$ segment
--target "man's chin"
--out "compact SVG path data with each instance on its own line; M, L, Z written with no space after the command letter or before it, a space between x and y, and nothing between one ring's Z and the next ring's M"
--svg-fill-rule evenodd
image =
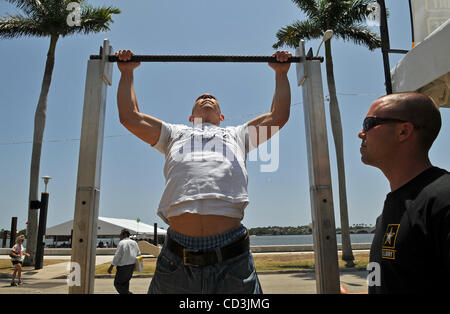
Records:
M365 155L361 155L361 162L367 165L371 165L370 164Z

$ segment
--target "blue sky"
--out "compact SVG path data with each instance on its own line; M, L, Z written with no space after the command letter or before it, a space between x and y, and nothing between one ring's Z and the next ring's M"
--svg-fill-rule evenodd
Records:
M121 8L122 14L114 16L110 32L86 36L80 35L60 39L57 44L55 66L48 101L47 120L41 159L41 174L53 177L49 184L50 200L47 226L51 226L72 219L74 210L82 111L88 55L97 54L104 38L109 38L114 49L130 49L139 54L203 54L272 55L276 30L306 16L289 0L192 0L108 1L89 1L96 4L111 4ZM210 92L218 98L226 120L224 126L241 124L269 110L274 90L274 72L265 64L146 63L135 70L135 87L141 111L169 122L187 124L194 99L202 93ZM48 38L22 38L0 41L0 56L2 68L0 79L1 104L0 111L0 228L9 229L12 216L17 216L20 229L25 228L29 188L29 174L35 109L38 100L49 42ZM360 163L358 131L372 101L385 93L381 50L374 51L332 38L336 83L343 126L348 205L350 224L365 223L374 225L389 189L388 182L378 169ZM101 216L134 219L139 216L143 222L167 227L155 213L164 187L163 166L165 156L132 135L119 123L116 100L117 87L120 74L115 66L112 85L108 91L99 212ZM291 118L280 134L280 163L277 172L265 173L260 171L261 162L248 162L250 203L247 208L243 222L248 227L276 225L285 226L305 225L311 222L311 215L301 88L296 87L296 71L293 65L289 73L292 95ZM391 48L410 49L411 42L408 0L388 0ZM450 168L448 137L449 109L442 109L443 125L441 132L430 153L432 163L443 168ZM336 224L340 225L335 153L331 129L328 123L328 134ZM18 12L11 4L0 2L0 17ZM306 42L316 52L320 39ZM390 55L392 68L402 55ZM324 94L328 94L323 63ZM324 103L329 123L328 102ZM44 190L42 179L40 191Z

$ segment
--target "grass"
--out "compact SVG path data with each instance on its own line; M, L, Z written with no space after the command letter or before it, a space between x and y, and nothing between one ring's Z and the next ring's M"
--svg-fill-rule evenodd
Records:
M10 260L2 260L4 259L0 260L0 273L12 273L14 269L14 267L12 264ZM43 266L46 266L61 263L67 262L67 260L59 260L55 259L47 260L44 259L43 264ZM27 271L34 270L34 266L22 266L22 272Z
M275 253L269 254L262 253L253 255L257 272L258 271L291 270L314 269L314 253ZM354 257L355 268L366 267L369 261L369 252L363 252L353 251ZM153 274L156 267L156 258L144 258L144 270L141 272L136 272L133 274ZM96 266L96 275L103 275L107 274L107 270L111 264L108 263ZM341 253L338 254L340 268L346 268L345 262L341 260ZM115 274L115 267L112 274Z
M144 268L142 272L135 272L132 274L153 274L155 270L156 266L156 260L158 259L151 257L145 257L144 259L143 257ZM95 271L96 275L103 275L108 274L107 271L111 264L109 263L104 263L106 264L97 265ZM112 273L114 275L116 271L116 267L114 267Z
M253 254L256 268L257 271L280 270L290 270L313 269L315 268L314 259L314 253L279 253L275 254ZM355 268L366 267L369 261L369 252L358 252L354 251L354 260ZM345 263L341 258L341 253L338 254L340 268L346 268Z

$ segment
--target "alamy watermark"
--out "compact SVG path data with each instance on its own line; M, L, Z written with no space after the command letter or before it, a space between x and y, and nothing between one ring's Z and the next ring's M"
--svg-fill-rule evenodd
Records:
M380 264L376 262L369 262L366 268L369 272L368 276L367 277L367 283L369 287L376 286L381 286L381 271Z
M367 10L368 14L366 16L366 24L371 27L378 26L380 26L380 18L381 14L380 5L376 2L372 2L367 5Z
M69 287L76 286L81 286L81 268L78 262L70 262L68 263L67 264L67 270L69 273L66 280L67 284Z
M193 132L180 135L179 144L173 147L170 152L170 158L175 161L179 162L186 161L207 161L228 162L232 163L239 162L244 162L246 157L246 152L248 152L248 161L261 161L265 163L260 166L261 172L275 172L279 166L279 137L278 133L280 128L277 126L247 126L248 134L248 142L236 140L237 148L233 142L227 140L227 136L234 136L230 133L226 133L214 132L210 133L206 132L196 132L195 127ZM194 125L200 125L202 120L197 117L194 121ZM186 138L182 139L183 135Z
M70 11L70 12L67 17L66 21L68 26L72 27L75 26L81 26L81 7L79 3L77 2L69 2L66 8L66 11Z

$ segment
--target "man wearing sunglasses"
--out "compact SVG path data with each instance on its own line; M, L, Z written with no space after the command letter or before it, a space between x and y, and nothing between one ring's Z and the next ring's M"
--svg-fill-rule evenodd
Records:
M388 95L377 99L371 106L363 123L363 128L358 135L362 141L360 150L362 162L380 169L389 181L391 190L386 197L382 214L377 219L375 234L370 253L370 260L372 268L369 278L369 293L430 293L448 291L450 279L450 174L445 170L433 166L428 157L428 153L440 130L441 120L439 109L430 97L413 92Z

